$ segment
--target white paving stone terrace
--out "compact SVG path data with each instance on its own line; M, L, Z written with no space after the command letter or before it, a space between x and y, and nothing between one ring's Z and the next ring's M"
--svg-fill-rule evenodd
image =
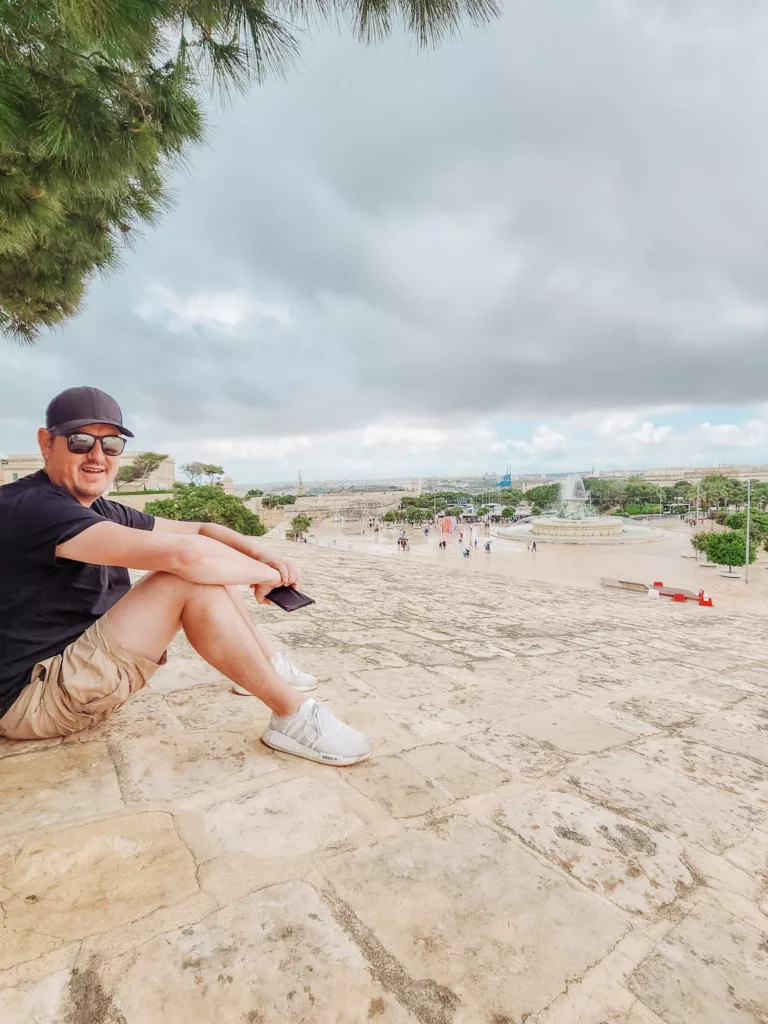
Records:
M259 742L269 712L255 699L234 696L228 681L200 660L181 636L152 684L107 723L68 741L0 744L0 1020L5 1024L657 1024L768 1024L768 626L761 616L460 572L455 569L284 544L303 567L303 586L318 604L293 615L251 605L254 618L322 680L317 695L375 741L374 758L353 768L335 769L272 752Z

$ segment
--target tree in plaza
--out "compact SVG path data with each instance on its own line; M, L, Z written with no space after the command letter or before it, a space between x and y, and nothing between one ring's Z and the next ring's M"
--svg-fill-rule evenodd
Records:
M751 508L749 517L750 529L750 539L757 542L768 541L768 514ZM724 519L724 525L731 529L745 531L747 522L747 510L728 514Z
M247 491L245 495L245 499L250 499L256 497L260 497L264 494L263 490L256 488L252 488Z
M181 466L182 472L187 476L190 482L199 485L202 481L204 473L203 463L198 462L192 462Z
M533 503L531 510L533 516L538 516L543 514L543 508L537 503Z
M396 522L397 516L394 510L388 510L382 517L382 521L391 524Z
M626 494L626 486L624 482L601 477L595 478L585 478L584 483L589 495L590 503L599 511L608 511L615 508L624 506Z
M295 62L300 31L320 20L348 19L358 37L370 42L386 35L400 22L423 46L455 33L461 21L486 22L497 14L495 0L339 0L287 3L277 0L0 0L2 51L0 85L0 329L28 341L78 312L92 276L119 266L121 251L140 225L154 223L171 201L164 181L205 132L199 97L212 89L242 89L272 72L283 73Z
M445 509L445 515L449 517L460 517L463 513L463 509L459 506L452 506Z
M701 553L707 553L708 547L707 543L709 538L714 535L710 532L699 532L692 534L690 541L692 546L697 553L697 557Z
M115 490L119 491L121 486L132 481L135 477L133 475L134 471L132 466L121 466L119 469L114 481Z
M408 524L415 524L432 520L433 516L432 511L428 509L411 506L401 511L402 516Z
M742 531L732 530L707 534L706 550L709 560L720 565L728 565L729 573L733 566L742 566L746 564L746 536ZM756 557L755 546L750 537L749 563L754 562Z
M513 519L515 514L515 509L511 507L504 507L501 512L502 519Z
M296 496L288 494L278 497L278 505L292 505L296 503Z
M152 473L168 458L168 454L161 454L150 451L138 453L135 457L131 466L126 468L131 469L131 475L127 479L141 483L146 490L146 481Z
M624 507L631 505L637 505L642 506L650 504L658 504L660 496L660 489L657 485L638 477L633 477L627 481L624 493Z
M312 522L311 517L299 512L291 521L291 526L294 533L299 537L304 533L308 531Z
M490 511L490 507L486 505L480 505L476 510L476 514L479 516L486 516Z
M507 506L515 506L521 502L524 496L522 491L516 488L500 488L500 489L483 492L482 497L487 499L490 502L500 503Z
M768 482L763 482L752 479L751 486L752 501L762 512L768 508Z
M711 474L702 478L699 486L701 498L705 508L725 506L730 503L729 499L734 495L735 488L739 487L738 481L732 481L720 474Z
M528 502L546 507L557 503L560 495L560 486L557 482L552 484L540 485L532 488L527 491L524 496Z
M695 500L696 492L696 486L684 480L681 480L676 482L672 488L668 489L674 497L683 499L689 502Z
M149 502L145 507L146 513L170 519L194 522L209 522L227 526L243 535L262 536L266 531L258 516L245 507L243 499L232 495L227 495L221 488L214 486L200 486L182 485L175 488L173 497Z
M278 498L273 495L265 495L262 499L261 503L262 507L270 509L277 507L278 503Z

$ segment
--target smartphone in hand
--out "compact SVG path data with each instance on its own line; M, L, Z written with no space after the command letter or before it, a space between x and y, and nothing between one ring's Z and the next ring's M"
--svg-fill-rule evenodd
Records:
M303 594L294 587L281 585L270 591L267 596L267 600L271 601L288 613L315 603L314 600Z

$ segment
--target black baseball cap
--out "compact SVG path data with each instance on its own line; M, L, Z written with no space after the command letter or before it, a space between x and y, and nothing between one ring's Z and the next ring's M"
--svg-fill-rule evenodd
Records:
M90 424L105 424L118 428L120 433L128 437L134 437L133 433L123 425L121 409L115 399L97 388L82 386L67 389L56 396L49 404L46 410L46 429L63 434L70 433Z

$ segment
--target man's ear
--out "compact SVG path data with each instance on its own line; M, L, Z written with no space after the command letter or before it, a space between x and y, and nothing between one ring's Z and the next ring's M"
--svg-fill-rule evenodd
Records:
M40 427L37 432L37 439L40 450L44 460L48 460L53 442L53 437L46 428Z

